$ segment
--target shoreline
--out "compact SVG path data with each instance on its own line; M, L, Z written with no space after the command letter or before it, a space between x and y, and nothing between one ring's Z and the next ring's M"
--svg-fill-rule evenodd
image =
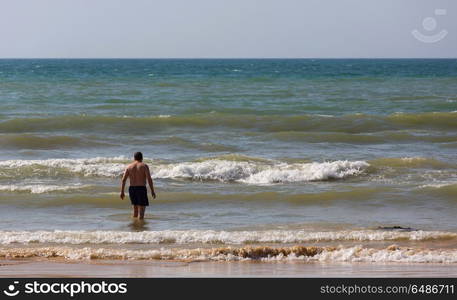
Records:
M152 277L342 277L457 277L457 264L404 263L323 263L283 262L255 262L251 261L235 262L188 262L166 261L119 261L107 260L85 261L73 261L33 259L10 260L2 259L0 263L0 278L13 277L31 278L36 277L101 277L119 278Z

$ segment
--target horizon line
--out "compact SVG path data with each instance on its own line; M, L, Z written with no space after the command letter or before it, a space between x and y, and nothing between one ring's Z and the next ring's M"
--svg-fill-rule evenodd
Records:
M165 60L169 59L182 60L188 59L199 60L211 60L215 59L226 60L233 60L240 59L238 60L259 59L259 60L266 59L282 59L286 60L288 59L292 60L301 59L315 59L322 60L329 59L327 60L336 59L431 59L429 60L438 59L457 59L457 57L0 57L0 60L17 59L17 60L24 59L22 60L35 59L51 59L55 60L60 59L74 60L89 59L87 60L103 59L110 60L108 59L128 60L132 60L136 59L141 60L154 59L158 60L162 59Z

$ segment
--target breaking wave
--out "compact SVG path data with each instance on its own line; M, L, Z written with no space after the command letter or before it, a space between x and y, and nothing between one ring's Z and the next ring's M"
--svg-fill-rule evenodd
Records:
M200 162L196 162L172 164L162 168L158 168L154 176L157 178L183 178L195 180L213 180L225 182L235 181L244 183L257 184L316 181L334 179L340 179L360 174L370 165L363 161L340 161L317 163L316 162L310 163L290 164L282 163L271 165L266 165L249 162L243 162L220 160L216 159Z
M56 185L48 185L36 184L34 185L0 185L0 191L9 192L28 192L34 194L38 194L54 192L62 192L79 190L84 189L90 187L89 185L66 185L62 186Z
M240 161L216 159L210 159L202 161L177 163L171 164L152 164L152 176L157 179L186 179L200 181L240 182L241 183L258 184L299 182L341 179L362 174L370 164L364 161L343 161L300 163L289 164L281 162ZM100 158L88 159L59 159L37 160L16 160L0 161L0 177L7 178L23 177L32 175L53 176L69 175L115 177L120 177L128 161L125 157L107 158Z
M115 177L119 177L129 160L122 156L109 158L102 157L74 159L57 159L35 160L10 160L0 161L0 177L8 178L21 177L30 175L53 176L70 175L78 174L84 176L96 176Z
M361 246L345 247L315 247L297 246L277 248L273 247L247 247L235 248L231 247L211 248L176 249L135 250L94 248L86 247L82 248L60 247L18 248L0 248L0 258L14 259L23 258L63 258L69 260L87 260L98 259L121 260L154 260L197 261L246 261L255 260L267 262L274 261L330 262L370 262L423 263L457 263L457 250L427 249L414 249L392 245L384 249L366 248Z
M115 231L0 231L0 244L4 245L18 243L22 244L37 243L84 244L191 244L195 243L206 244L245 244L268 243L277 243L281 244L294 243L341 241L420 241L457 239L457 233L436 231L404 231L380 230L326 231L316 232L301 230L276 230L254 231L225 231L203 230L175 230L135 232Z

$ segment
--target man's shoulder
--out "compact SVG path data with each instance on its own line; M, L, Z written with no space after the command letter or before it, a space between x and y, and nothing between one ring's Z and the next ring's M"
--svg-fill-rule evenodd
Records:
M134 162L129 165L130 166L134 167L132 166L141 167L139 168L144 167L148 167L148 165L146 163L142 162Z
M138 168L148 168L150 167L146 164L142 162L133 162L126 166L127 169Z

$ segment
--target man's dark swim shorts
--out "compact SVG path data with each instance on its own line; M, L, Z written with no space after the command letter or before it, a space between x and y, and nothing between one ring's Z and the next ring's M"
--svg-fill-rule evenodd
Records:
M148 196L147 195L147 188L144 186L130 186L129 189L129 195L132 205L149 206Z

